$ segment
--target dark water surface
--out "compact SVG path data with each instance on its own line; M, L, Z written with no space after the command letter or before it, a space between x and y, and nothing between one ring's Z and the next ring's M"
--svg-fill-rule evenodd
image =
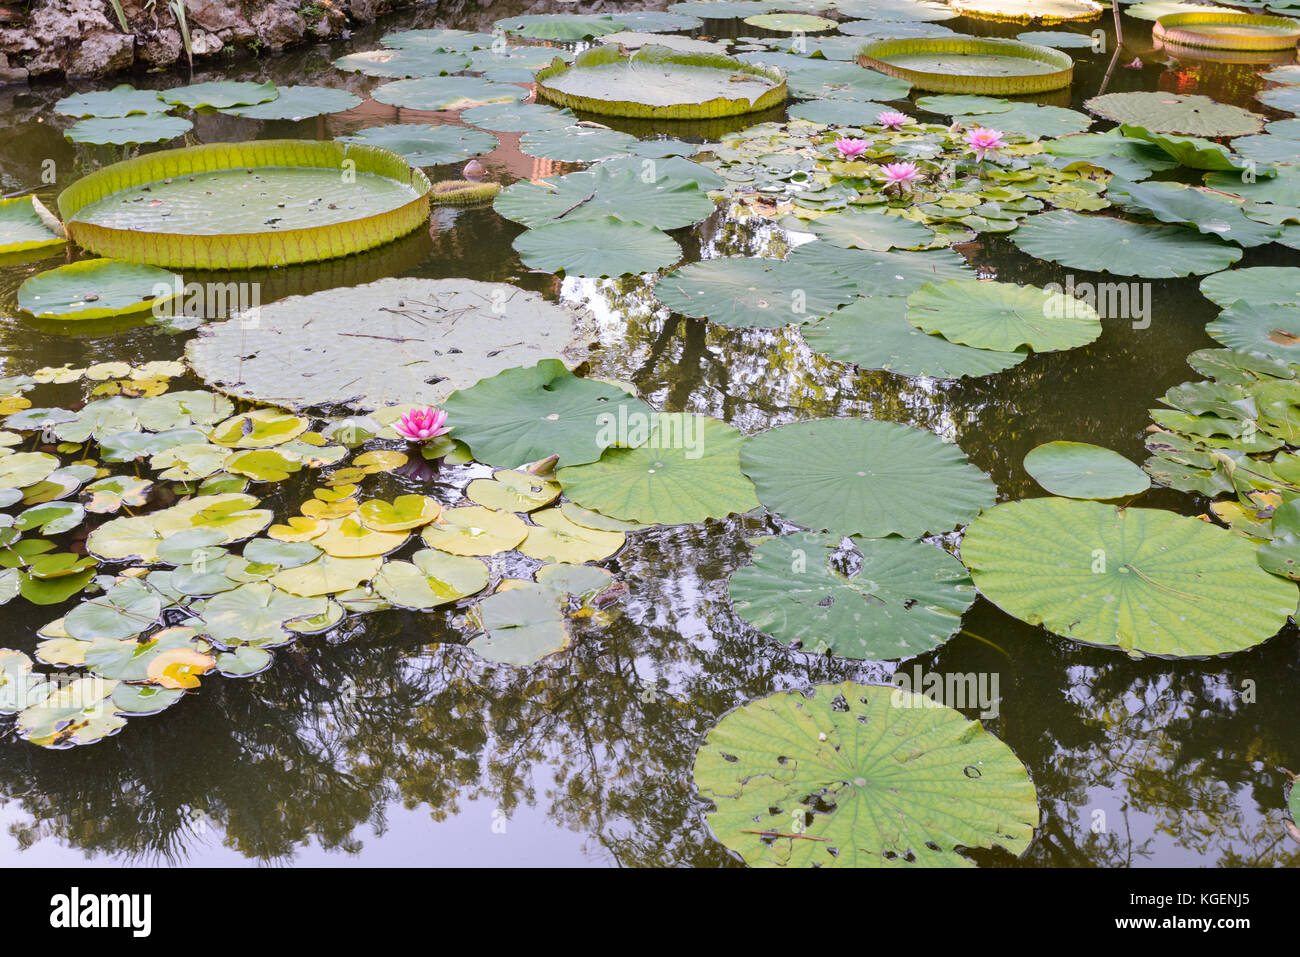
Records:
M393 611L349 619L337 632L278 651L272 669L250 680L210 679L182 705L94 746L51 753L8 738L0 743L0 859L5 865L91 863L492 865L500 864L724 866L737 863L708 833L690 771L698 740L725 712L748 699L824 681L888 679L894 666L818 657L784 648L739 621L726 602L726 577L748 558L744 539L774 529L767 519L749 517L641 532L609 563L630 585L631 597L613 626L578 637L572 649L529 670L493 665L465 650L448 614ZM1020 462L1039 443L1065 438L1107 446L1141 462L1149 409L1167 388L1198 376L1184 363L1190 351L1213 345L1202 329L1216 313L1191 280L1154 281L1149 328L1111 319L1100 339L1086 348L1037 356L998 376L947 383L852 371L776 331L727 329L660 311L643 279L586 280L528 273L509 245L522 228L487 208L435 210L429 229L357 258L260 274L263 300L394 275L508 281L593 310L602 324L594 375L631 380L656 408L708 413L749 432L801 418L863 416L913 424L953 439L997 482L1001 500L1041 495ZM982 853L980 862L1004 865L1282 865L1300 860L1282 828L1282 765L1300 766L1296 697L1300 660L1294 627L1254 650L1208 661L1131 660L1115 650L1090 648L1027 626L980 598L966 615L962 634L900 668L997 676L1001 714L983 723L1028 765L1043 810L1042 824L1024 859ZM27 373L41 366L176 358L190 333L27 321L18 316L13 293L25 278L64 260L64 251L49 260L0 268L0 374ZM68 144L51 104L69 91L111 87L105 82L0 88L0 193L37 185L44 161L54 161L59 185L38 191L51 208L58 189L128 151ZM332 57L374 47L382 33L410 26L490 30L492 21L517 12L585 12L588 4L532 5L507 1L483 10L420 6L341 42L196 72L195 80L224 78L335 85L362 94L385 81L335 71ZM1125 61L1141 56L1141 70L1115 65L1105 89L1200 93L1254 108L1260 66L1172 60L1150 50L1150 23L1126 18ZM367 126L426 117L368 100L355 111L301 122L260 122L216 114L196 118L195 141L334 137ZM690 258L782 252L788 239L773 223L731 221L720 213L698 227L674 233ZM985 275L1029 283L1065 282L1065 269L1024 256L1004 238L985 236L963 250ZM5 645L31 652L35 630L62 612L18 600L0 609ZM1071 49L1077 61L1073 89L1038 101L1076 108L1102 86L1111 56ZM501 182L567 169L519 154L516 134L497 134L503 145L484 162ZM1153 489L1141 503L1198 515L1207 503L1181 493ZM1276 246L1246 251L1241 266L1294 263L1297 253ZM961 19L944 24L962 32L1010 36L1026 28ZM754 123L751 117L667 132L712 136ZM41 386L29 395L37 406L70 401L69 387ZM290 481L270 497L278 512L300 501L304 487ZM754 35L742 23L709 21L705 35ZM139 86L170 87L188 81L178 74L134 77ZM405 480L385 475L373 494L391 497ZM1109 29L1110 17L1070 29ZM1243 682L1254 682L1256 701L1242 700ZM610 123L645 136L645 123Z

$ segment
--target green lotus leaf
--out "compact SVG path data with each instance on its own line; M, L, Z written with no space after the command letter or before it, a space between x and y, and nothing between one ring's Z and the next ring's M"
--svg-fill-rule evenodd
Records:
M454 111L485 104L503 103L523 99L527 92L521 87L506 83L498 83L472 77L447 76L443 77L436 76L396 81L379 86L371 93L374 100L392 106L424 111Z
M887 215L877 212L855 210L831 214L813 221L809 228L826 242L837 246L878 251L888 251L895 248L913 250L926 248L934 244L935 234L921 223L898 216Z
M714 20L740 18L773 11L790 7L789 2L783 4L777 0L695 0L695 2L675 2L668 5L668 12Z
M378 557L342 558L324 555L315 561L281 571L271 577L270 582L282 591L305 597L314 597L346 592L371 579L377 574L384 562Z
M1028 350L996 351L957 344L939 335L926 334L907 321L907 300L899 296L866 299L859 298L821 321L802 327L802 334L812 348L832 358L868 369L880 369L908 376L928 376L945 379L994 374L1017 365L1028 356Z
M866 69L853 62L832 61L798 57L791 61L778 61L779 54L761 53L743 54L737 58L746 62L779 66L786 70L789 93L793 96L810 99L841 99L878 102L905 99L912 87L908 81L889 76L871 69Z
M237 322L206 324L187 346L187 356L198 375L232 393L289 408L347 405L370 409L396 404L439 405L452 392L505 369L549 358L567 358L582 340L575 315L513 285L460 280L395 279L289 298L261 308L259 324L249 329ZM515 339L502 339L502 328L516 329Z
M625 25L613 16L573 14L537 14L510 17L495 21L493 26L511 34L540 40L567 41L583 40L624 29Z
M322 554L321 550L309 543L280 542L262 538L250 540L243 550L243 558L250 562L284 569L297 567L319 558Z
M491 47L496 39L492 34L454 29L417 29L400 31L384 35L380 41L384 46L397 49L424 49L463 52Z
M1169 133L1205 137L1236 136L1260 132L1264 124L1264 117L1239 107L1217 102L1207 96L1152 91L1148 92L1125 92L1104 94L1085 101L1083 106L1091 112L1120 124L1141 127L1152 133Z
M725 42L707 40L689 37L625 30L599 37L599 43L621 45L625 50L634 51L648 45L660 45L679 52L726 55L729 49Z
M943 550L921 542L890 538L854 542L853 563L845 571L846 559L832 556L841 539L834 536L799 534L764 541L754 551L753 564L735 570L729 581L729 593L735 612L761 632L809 653L875 660L902 658L922 653L943 643L960 628L962 615L975 599L975 590L962 564Z
M23 504L29 505L42 504L65 498L76 492L87 479L94 477L96 468L83 464L73 464L53 471L45 480L28 487L23 493L21 500Z
M1261 134L1235 138L1232 144L1233 152L1242 158L1264 165L1292 165L1300 162L1300 140L1276 135Z
M148 668L152 661L164 652L180 648L206 653L209 647L207 643L199 639L195 630L188 627L173 627L160 630L143 640L104 638L94 639L85 653L85 663L88 670L99 677L131 682L149 681Z
M1149 143L1182 165L1192 169L1241 172L1247 168L1241 159L1231 155L1224 146L1209 140L1187 136L1162 135L1138 125L1124 124L1118 128L1124 138Z
M1117 646L1130 653L1175 656L1219 655L1261 643L1282 628L1297 606L1297 587L1268 574L1256 564L1255 546L1230 532L1201 521L1161 510L1115 507L1095 502L1050 498L1004 503L990 510L970 525L962 544L962 557L980 591L1010 614L1061 635L1092 644Z
M928 284L907 298L907 318L909 323L928 333L941 335L950 341L975 348L1012 352L1024 345L1037 352L1069 349L1088 344L1100 336L1102 329L1096 310L1082 300L1043 288L983 280L953 280L940 284Z
M603 127L587 125L581 126L575 125L557 129L551 128L530 131L523 134L519 142L519 148L523 153L538 158L566 162L593 162L607 158L625 155L638 141L631 135Z
M497 132L511 132L524 133L568 128L578 121L578 117L566 109L559 109L542 104L510 102L473 107L461 112L460 119L470 125Z
M227 398L216 393L200 390L181 390L163 395L141 399L135 407L136 415L142 427L157 432L163 432L192 426L210 426L227 419L233 411L233 404Z
M739 456L742 436L735 428L710 417L676 413L657 413L645 442L634 448L611 448L595 463L558 469L556 476L568 497L578 504L617 519L659 524L684 524L746 512L758 506L752 482L741 472Z
M929 112L952 115L1000 113L1008 112L1016 105L1013 101L1003 98L969 94L937 94L920 97L915 101L918 108Z
M118 732L125 726L127 720L115 714L110 697L118 682L91 676L78 678L24 709L18 716L16 728L20 737L42 747L58 749L93 743Z
M436 523L425 526L422 532L423 541L433 548L456 555L479 556L493 555L513 549L520 544L528 533L529 527L513 513L476 506L464 506L443 510Z
M1205 331L1218 342L1235 350L1293 362L1300 356L1300 305L1262 302L1257 304L1241 300L1222 311L1217 319L1206 325Z
M528 527L527 537L518 548L523 554L539 560L580 564L586 562L603 560L621 549L626 540L622 532L597 531L577 524L568 519L559 509L552 508L535 512L531 517L535 524Z
M271 647L288 643L296 637L286 627L289 623L325 613L327 600L319 597L301 597L276 588L267 582L243 584L232 590L215 595L203 604L199 618L189 622L197 631L224 646L233 647L246 644ZM312 565L282 573L277 577L293 575Z
M469 484L465 491L467 498L479 505L492 509L516 512L529 512L551 503L559 496L561 489L559 483L551 479L524 472L503 469L495 472L491 479L476 479Z
M121 684L115 686L110 700L117 712L138 716L157 714L179 701L186 693L184 689L169 689L146 684Z
M1281 228L1266 226L1247 218L1240 204L1219 194L1180 184L1167 182L1133 183L1114 177L1108 185L1107 196L1112 202L1153 216L1162 222L1188 225L1207 235L1213 235L1245 247L1265 245L1276 240Z
M1029 255L1074 268L1091 271L1156 278L1202 275L1226 269L1242 257L1241 249L1175 226L1146 226L1107 217L1090 217L1065 210L1056 210L1029 217L1011 237L1012 242Z
M759 14L745 18L744 22L748 25L771 31L794 33L808 33L828 31L837 28L838 22L822 17L805 14L786 13L784 14Z
M56 456L41 452L18 452L0 457L0 488L22 489L43 481L59 467L60 461Z
M15 714L44 699L56 689L44 676L32 672L33 663L25 653L10 649L0 649L0 714L9 715Z
M488 567L478 559L453 555L433 549L423 549L412 555L412 562L394 561L386 562L374 579L374 590L394 606L425 610L467 597L480 591L487 586L489 579Z
M672 266L682 258L682 251L676 242L659 229L607 216L602 218L555 223L528 230L515 239L513 246L526 266L546 272L583 277L617 276L653 272Z
M961 255L950 249L938 249L921 253L909 251L877 251L845 248L826 242L811 242L800 245L789 253L787 261L824 268L854 282L859 296L871 298L904 297L919 289L928 282L939 283L952 279L975 278L975 273Z
M19 306L39 318L84 320L122 315L160 307L174 299L181 284L180 276L164 269L107 259L91 259L65 265L33 276L20 286L17 295Z
M971 519L995 501L995 487L986 475L970 463L960 449L929 432L896 423L853 419L823 419L780 426L746 439L740 453L741 468L753 481L760 501L771 511L813 530L877 538L898 535L909 538L947 532Z
M1083 159L1136 182L1149 176L1154 172L1176 167L1179 163L1154 143L1137 141L1125 136L1117 128L1101 133L1082 133L1063 136L1043 144L1049 153L1069 160Z
M177 595L192 596L207 596L234 589L243 583L231 577L232 573L243 566L243 559L226 554L213 558L204 558L194 564L182 564L177 566L168 579L169 586Z
M1035 138L1045 138L1080 133L1088 129L1093 121L1086 114L1060 107L1027 103L1014 103L1010 110L1000 111L992 117L981 115L968 116L956 115L953 120L967 126L992 126L1004 133L1019 134Z
M412 166L425 167L451 163L490 152L498 146L497 138L488 133L463 126L414 124L395 124L367 128L353 135L340 137L340 141L361 143L388 149L403 156Z
M179 87L161 92L158 96L167 103L195 110L203 109L224 110L232 107L253 105L275 100L279 94L276 86L269 82L260 84L252 82L234 81L210 81Z
M771 327L808 322L829 314L855 297L855 284L846 277L824 268L791 261L732 257L725 257L693 263L666 275L657 282L655 292L660 302L674 311L725 325Z
M559 360L544 360L531 367L506 370L454 394L443 405L459 439L469 446L477 462L500 467L512 467L558 455L560 465L580 465L598 460L605 449L620 442L620 422L625 436L630 420L648 420L653 410L611 384L575 377Z
M1154 21L1163 16L1194 12L1205 13L1236 13L1232 8L1197 3L1183 2L1183 0L1146 0L1142 2L1124 5L1124 13L1138 19Z
M1271 304L1276 305L1300 305L1300 268L1287 266L1258 266L1234 269L1209 276L1202 280L1199 287L1202 294L1221 307L1229 307L1242 298L1255 305Z
M129 476L110 476L87 485L83 491L85 509L89 512L99 514L107 514L119 511L124 507L136 508L146 505L154 483L146 479L140 479Z
M0 199L0 255L22 253L57 246L66 242L61 225L35 196L30 195L9 199Z
M77 527L85 518L85 510L80 504L63 502L52 502L35 506L20 513L15 519L15 526L22 531L36 530L46 535L57 535Z
M235 647L232 651L220 653L216 657L217 669L225 677L248 677L259 673L269 668L272 662L273 653L263 648L247 645Z
M485 633L470 640L468 647L486 660L521 666L529 666L568 647L571 641L568 622L561 606L561 597L556 590L545 585L532 583L484 597L478 604L478 614Z
M162 609L162 602L146 585L136 579L125 579L107 590L102 597L83 602L69 611L64 618L64 625L70 637L84 640L133 638L156 624Z
M200 496L150 515L154 525L162 535L168 536L190 528L210 528L220 530L225 536L224 543L231 543L255 535L269 524L273 517L271 510L252 508L260 501L254 496L238 493L228 493Z
M826 99L822 100L808 100L791 105L787 110L790 117L826 125L863 127L875 124L881 112L887 112L890 108L876 102L838 99Z
M1196 351L1187 357L1187 364L1202 375L1226 383L1251 384L1263 378L1295 378L1295 370L1286 361L1225 349L1206 349ZM1216 275L1227 276L1240 272L1249 273L1251 269L1243 269ZM1206 292L1202 283L1202 293Z
M1027 31L1017 35L1016 39L1022 42L1052 47L1058 49L1095 49L1098 44L1096 38L1090 33L1076 33L1064 31Z
M1027 849L1040 818L1035 792L1025 768L1009 748L959 712L906 689L849 683L817 685L812 699L797 691L781 692L751 702L728 714L706 735L694 762L694 779L702 797L716 805L707 818L713 835L752 866L801 867L972 866L961 850L999 845L1015 855Z
M464 70L470 66L470 58L464 54L420 48L404 48L388 49L381 48L373 50L349 54L332 61L335 68L345 71L358 72L372 77L393 78L436 77Z
M1079 499L1108 499L1136 495L1151 487L1149 478L1137 465L1112 450L1085 443L1066 441L1057 441L1037 446L1025 456L1024 468L1042 487L1052 494Z
M156 113L163 110L164 104L157 91L136 89L128 84L119 84L110 90L86 93L70 94L57 101L53 106L56 113L77 118L96 117L122 117L134 114Z
M160 112L139 115L133 115L116 118L91 118L81 120L65 131L65 136L72 142L99 145L128 145L169 141L184 135L194 128L190 120Z
M306 85L292 85L278 88L278 95L274 100L254 105L225 108L222 112L247 119L299 121L329 114L341 113L361 105L362 99L349 91L329 87Z
M691 225L713 214L716 205L697 184L666 179L648 181L628 170L618 171L599 165L591 170L570 174L549 182L535 183L521 180L496 196L493 206L502 216L530 227L539 227L553 222L599 219L610 217L667 230Z
M1300 112L1300 90L1295 86L1286 86L1262 90L1256 93L1256 98L1266 106L1281 111L1293 113Z

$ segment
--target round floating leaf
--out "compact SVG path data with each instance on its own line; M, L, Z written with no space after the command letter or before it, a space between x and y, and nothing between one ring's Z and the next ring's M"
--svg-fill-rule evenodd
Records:
M110 588L102 597L86 601L69 611L63 621L69 637L85 640L133 638L156 623L162 610L160 598L140 582L130 578Z
M1289 85L1270 89L1262 90L1256 93L1257 99L1266 106L1279 110L1292 113L1300 112L1300 87Z
M496 472L491 479L476 479L467 486L465 494L471 501L491 509L519 512L529 512L548 504L559 496L561 489L559 483L551 479L524 472L504 469Z
M443 50L461 52L491 47L496 39L493 34L454 29L401 30L382 37L380 42L385 46L394 48Z
M329 87L305 85L279 87L279 95L273 100L255 105L226 108L221 112L249 119L264 120L284 120L297 121L324 115L340 113L355 108L362 103L361 98L348 91Z
M1284 266L1258 266L1235 269L1215 274L1202 280L1199 287L1202 294L1221 307L1228 307L1239 300L1247 300L1253 304L1300 305L1300 268Z
M1177 94L1164 92L1123 92L1100 95L1085 101L1084 106L1093 113L1119 123L1140 126L1153 132L1215 137L1258 133L1264 125L1265 118L1240 107L1219 103L1206 96Z
M1108 217L1090 217L1066 210L1055 210L1028 217L1010 239L1028 255L1074 268L1091 271L1156 278L1202 275L1226 269L1242 257L1242 249L1176 226L1147 226Z
M402 155L412 166L425 167L450 163L491 152L498 144L497 138L488 133L462 126L443 125L435 126L420 124L394 124L385 126L367 128L351 136L340 137L340 141L362 143L387 149Z
M39 746L58 749L93 743L118 732L125 726L126 720L115 713L110 697L118 682L88 676L78 678L54 691L38 702L30 705L19 714L16 727L19 736Z
M622 30L626 27L612 16L573 14L537 14L510 17L495 21L493 26L513 35L542 40L565 41L583 40Z
M433 548L456 555L479 556L493 555L513 549L520 544L528 533L529 527L513 513L476 506L464 506L443 510L437 522L426 526L422 532L423 541Z
M558 455L560 465L578 465L596 461L609 445L624 444L630 421L636 418L648 421L652 411L645 403L606 383L575 377L559 360L545 360L532 367L507 370L452 395L442 406L455 426L457 438L467 444L477 461L493 466L512 467Z
M907 321L907 300L899 296L856 300L825 319L802 328L803 336L812 348L832 358L868 369L880 369L908 376L928 376L945 379L994 374L1015 366L1027 357L1029 351L1022 349L1008 352L973 348L951 342L941 336L926 334Z
M111 696L112 705L118 712L139 716L158 714L178 701L184 696L184 689L170 689L144 684L123 684L116 685Z
M1009 110L997 112L993 117L977 113L972 116L954 115L954 121L970 127L992 125L1004 133L1013 133L1036 138L1048 138L1078 133L1087 130L1093 120L1084 113L1060 107L1027 103L1014 103Z
M275 587L298 596L311 597L335 594L347 591L374 577L382 565L382 559L378 557L344 558L323 555L321 559L276 573L270 580ZM323 612L318 610L304 617L313 617Z
M625 536L620 532L598 531L577 524L568 519L559 509L550 508L534 513L531 517L535 525L528 527L526 540L518 547L523 554L539 560L580 564L586 562L603 560L618 551L625 544Z
M742 470L754 481L759 500L771 511L813 530L878 538L896 534L909 538L946 532L969 521L995 500L995 489L988 476L969 463L961 450L930 432L890 422L849 419L823 419L780 426L746 439L740 455Z
M1274 304L1266 302L1254 305L1246 301L1239 301L1232 306L1223 310L1217 319L1207 325L1204 330L1218 342L1238 351L1252 353L1293 362L1300 361L1300 306L1292 304Z
M138 508L145 505L154 483L146 479L139 479L129 476L111 476L88 484L83 491L85 498L85 509L89 512L100 514L117 512L124 507Z
M226 109L232 107L258 104L274 100L279 94L274 84L236 81L209 81L176 88L159 93L160 98L168 103L193 109Z
M824 100L810 100L791 105L787 111L790 117L806 120L811 122L837 126L867 126L875 124L881 112L888 111L888 107L872 101L828 99Z
M489 580L488 567L478 559L453 555L433 549L423 549L413 554L411 563L397 561L385 563L374 581L375 591L391 603L400 607L419 609L428 609L472 595L486 587Z
M368 528L376 531L387 532L405 531L424 526L438 519L441 508L434 499L423 495L400 495L391 503L377 499L362 503L358 510L358 518Z
M918 88L943 93L1018 95L1039 93L1069 87L1074 63L1071 57L1054 49L1002 38L954 35L878 39L866 42L856 58L859 65L908 81Z
M1277 239L1281 228L1261 224L1247 217L1239 203L1218 193L1180 184L1163 182L1141 183L1127 182L1116 176L1108 184L1107 197L1112 203L1149 214L1163 222L1184 224L1196 228L1199 232L1249 247L1268 244Z
M215 595L204 603L199 620L191 622L199 632L226 646L250 644L268 647L291 642L294 636L285 626L294 621L323 614L327 607L325 599L316 597L299 597L276 588L265 582L243 584L232 590ZM304 569L295 569L280 574L287 576L299 573ZM377 570L378 560L372 560L371 575Z
M93 640L83 656L88 670L101 677L124 681L137 681L154 680L149 673L155 659L166 653L180 649L193 651L198 647L206 650L207 645L198 639L194 628L174 627L161 630L143 640L103 638Z
M527 132L520 138L519 147L523 153L538 158L566 162L592 162L628 153L638 141L628 134L598 126L568 126L560 128L548 128Z
M962 615L974 600L976 592L962 564L942 549L920 542L893 538L853 542L856 550L848 560L832 556L840 540L833 536L799 534L765 541L754 551L753 564L734 571L729 582L729 594L735 611L758 630L806 652L885 661L920 654L943 643L960 628Z
M19 253L61 245L66 242L62 227L50 211L33 195L0 200L0 255Z
M962 558L981 592L1013 616L1086 643L1117 646L1130 653L1175 656L1218 655L1259 644L1282 628L1297 606L1297 586L1268 574L1256 564L1254 545L1239 536L1205 522L1160 510L1133 508L1121 509L1095 502L1050 498L1005 503L988 511L969 527L962 544Z
M176 298L183 283L179 275L159 268L107 259L91 259L64 265L29 278L18 289L17 296L20 307L37 317L70 320L95 319L128 314L158 307Z
M43 481L59 467L60 461L56 456L41 452L18 452L0 457L0 488L22 489Z
M567 109L558 109L541 104L512 102L479 106L466 109L460 116L461 120L474 126L497 132L513 132L524 133L545 130L563 129L572 126L578 118Z
M128 84L120 84L110 90L67 95L53 104L56 113L77 118L97 117L102 118L114 118L137 114L160 113L164 108L164 104L157 91L136 89Z
M927 247L935 243L935 233L922 224L902 217L867 211L855 210L831 214L813 221L809 228L828 243L837 246L878 251L887 251L895 248L913 250Z
M1052 494L1079 499L1108 499L1136 495L1150 487L1150 479L1140 467L1112 450L1085 443L1066 441L1056 441L1037 446L1027 454L1024 460L1024 468L1042 487Z
M927 333L938 334L951 341L975 348L1010 352L1024 345L1037 352L1070 349L1090 343L1100 336L1102 329L1096 310L1081 300L1042 288L1001 282L977 280L954 280L939 284L928 284L907 298L907 321Z
M908 690L849 683L818 686L811 700L798 692L782 692L751 702L728 714L708 733L696 756L693 775L702 796L716 805L707 820L714 835L752 866L802 867L971 866L961 849L1000 845L1015 855L1027 849L1039 820L1035 790L1024 767L1007 746L955 711Z
M609 448L598 462L559 469L556 475L566 495L576 503L614 518L659 524L684 524L749 511L758 505L752 484L740 470L741 434L731 426L709 417L675 413L658 413L647 443L633 449Z
M688 226L709 216L715 210L715 202L695 183L666 178L649 181L629 170L614 170L600 165L591 170L570 174L549 182L535 183L520 180L495 197L494 208L505 217L530 227L536 227L555 222L600 219L610 216L667 230Z
M150 113L116 118L93 118L81 120L65 131L66 137L73 142L100 145L127 145L168 141L185 134L194 127L190 120L161 113Z
M187 346L187 355L196 373L230 393L291 408L345 404L370 409L397 404L438 405L454 391L508 368L576 353L579 334L575 315L515 286L467 280L395 279L290 298L261 307L258 325L250 327L236 321L206 324Z
M829 314L856 297L855 284L847 278L820 267L790 261L755 258L730 257L706 260L688 265L665 276L656 283L655 292L660 302L676 312L729 326L750 327L776 327L807 322Z
M80 504L65 502L50 502L29 508L18 514L14 521L15 527L22 531L38 530L45 535L57 535L77 527L85 518L85 510Z
M1052 47L1058 49L1094 49L1098 47L1098 40L1091 33L1078 33L1063 31L1027 31L1017 35L1016 39L1022 42Z
M220 653L216 657L216 667L221 674L228 677L245 677L257 674L270 667L273 656L271 652L264 649L245 645L236 648L229 652Z
M953 279L974 278L976 274L961 255L950 249L938 249L921 253L909 251L893 251L885 252L845 248L825 242L803 243L789 253L788 261L825 268L856 283L859 296L871 298L905 297L929 282L938 283Z
M814 15L791 13L779 13L777 14L761 14L745 18L744 23L758 28L778 32L801 33L821 32L834 29L839 25L836 21Z
M312 539L311 543L331 557L340 558L364 558L384 555L404 545L410 536L406 531L388 532L371 529L362 524L358 517L349 516L330 520L324 533Z
M425 48L380 49L349 54L335 60L333 64L337 69L365 74L372 77L393 78L434 77L458 72L471 66L469 57L459 53L429 50Z
M478 604L478 613L485 634L470 640L469 647L479 655L491 661L522 666L530 665L567 647L570 643L568 624L561 608L562 595L543 585L532 583L484 597Z
M515 239L513 245L524 265L541 271L583 277L617 276L653 272L672 266L682 258L681 247L659 229L606 216L587 220L559 222L528 230Z
M423 111L453 111L479 105L509 102L523 99L527 92L522 87L511 84L493 82L471 77L448 76L444 77L423 77L384 84L373 90L372 97L378 102L394 106Z

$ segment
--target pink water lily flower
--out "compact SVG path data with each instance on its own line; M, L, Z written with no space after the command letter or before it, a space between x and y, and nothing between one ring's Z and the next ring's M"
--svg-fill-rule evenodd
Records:
M925 177L913 162L886 164L882 168L886 186L897 186L900 192L910 188L911 184Z
M870 144L864 140L848 138L837 139L834 146L846 160L856 159L864 154Z
M404 437L413 442L422 442L447 433L451 428L444 426L448 416L443 410L432 407L425 407L410 410L403 414L394 425L394 429Z
M880 113L877 119L878 124L886 128L897 130L906 124L912 122L912 118L904 113L893 111L887 111Z
M969 148L975 152L978 160L982 162L988 154L1008 145L1005 141L1001 140L1002 135L1001 131L994 130L980 127L976 127L968 132L966 136L966 142Z

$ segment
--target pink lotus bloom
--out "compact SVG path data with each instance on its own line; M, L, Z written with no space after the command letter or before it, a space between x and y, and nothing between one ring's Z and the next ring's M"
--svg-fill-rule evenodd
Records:
M835 147L845 159L855 159L863 155L869 146L868 141L849 138L844 138L836 141L834 145Z
M407 410L394 425L394 429L404 437L413 442L421 442L450 432L450 427L444 427L448 416L443 410L431 407Z
M885 186L898 186L900 190L909 189L911 184L924 178L914 163L907 162L883 165L882 169L885 179Z
M1008 145L1001 139L1002 132L980 127L976 127L967 133L966 140L967 146L975 152L978 160L982 162L988 154Z
M878 117L878 124L884 127L896 130L900 129L905 124L912 122L912 118L905 114L895 111L887 111L881 113Z

